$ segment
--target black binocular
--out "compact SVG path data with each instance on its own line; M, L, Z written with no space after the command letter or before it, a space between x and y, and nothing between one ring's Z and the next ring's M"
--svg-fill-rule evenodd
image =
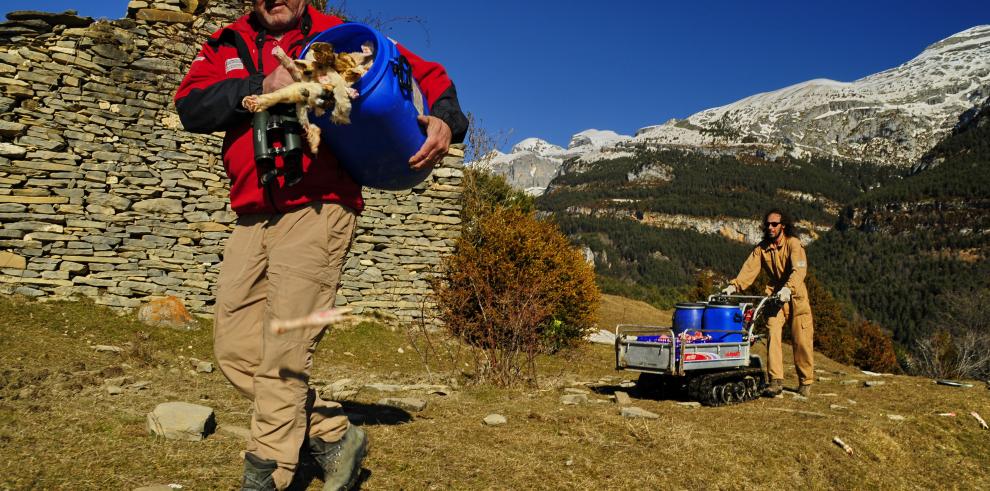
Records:
M284 186L290 187L300 182L303 176L302 165L303 143L301 125L292 106L286 105L275 105L268 111L262 111L254 114L252 123L255 160L260 187L266 187L275 182L280 172L284 177ZM283 166L281 170L275 166L275 157L280 155L283 159ZM280 138L282 144L279 148L271 145Z

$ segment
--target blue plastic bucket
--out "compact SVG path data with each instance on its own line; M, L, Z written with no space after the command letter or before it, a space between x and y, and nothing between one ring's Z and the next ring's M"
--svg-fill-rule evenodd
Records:
M394 190L408 189L423 181L430 173L429 168L415 172L409 169L408 160L421 148L426 138L416 118L421 114L428 114L427 102L417 87L409 66L393 42L369 26L358 23L345 23L327 30L315 36L302 52L302 58L314 42L332 43L336 52L358 52L365 41L372 41L375 56L372 67L353 87L360 95L352 101L351 124L339 125L331 123L329 113L317 118L311 115L311 121L321 128L321 138L332 150L340 163L359 184L379 189Z
M710 330L724 330L743 331L743 316L741 308L736 305L715 305L709 304L704 311L702 323L704 331L713 338L711 342L715 343L742 342L742 333L711 332Z
M703 314L705 309L705 305L700 303L676 303L673 316L673 329L675 333L680 333L689 330L698 330L702 329Z

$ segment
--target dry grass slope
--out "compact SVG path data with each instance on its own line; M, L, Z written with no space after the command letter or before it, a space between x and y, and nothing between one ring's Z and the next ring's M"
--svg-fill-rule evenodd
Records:
M753 489L880 489L983 488L990 479L990 431L980 430L970 411L990 417L990 393L981 382L968 389L937 386L928 380L903 376L882 377L883 385L866 389L862 373L819 356L820 381L811 400L799 401L789 395L725 408L687 408L668 396L641 394L621 387L636 376L614 371L610 347L589 344L567 356L541 359L539 386L506 390L458 385L447 396L427 393L385 394L365 387L344 404L373 438L362 489ZM162 401L180 400L213 406L220 425L247 426L249 408L218 373L194 374L187 358L211 359L210 324L191 332L147 329L130 316L120 316L88 304L39 304L0 298L0 438L0 489L128 489L151 484L179 483L187 489L233 489L239 480L241 440L219 433L197 443L168 441L147 436L144 415ZM349 377L361 385L377 382L404 384L431 381L402 331L368 323L327 335L317 356L314 378L322 384ZM601 322L643 322L660 314L610 297L604 303ZM656 420L624 419L611 395L616 389L633 392L633 404L660 415ZM424 412L387 411L375 401L393 395L420 397L429 402ZM104 379L122 376L151 382L148 389L111 396L103 387ZM589 404L561 406L560 396L570 387L588 390ZM491 412L507 416L506 426L485 427L481 420ZM121 354L95 352L89 344L117 345L125 349ZM856 450L851 457L830 442L837 435ZM934 413L951 411L958 417L941 417ZM319 489L319 481L312 481L308 489Z

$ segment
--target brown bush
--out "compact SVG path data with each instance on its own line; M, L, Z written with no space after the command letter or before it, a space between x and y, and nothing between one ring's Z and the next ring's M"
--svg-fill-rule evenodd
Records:
M858 343L852 362L859 367L878 372L899 372L900 370L891 337L877 324L868 321L864 321L855 326L853 334Z
M531 370L535 354L556 351L583 337L594 325L593 317L599 298L592 269L553 224L537 220L533 214L510 208L496 207L490 212L474 217L472 229L458 241L456 252L444 260L440 275L434 286L440 317L453 334L482 349L486 358L481 367L484 376L496 383L508 384L518 379L526 368Z
M809 274L806 279L807 286L814 319L814 344L816 349L835 361L847 364L853 363L859 343L852 331L850 322L840 303L834 297L813 275Z

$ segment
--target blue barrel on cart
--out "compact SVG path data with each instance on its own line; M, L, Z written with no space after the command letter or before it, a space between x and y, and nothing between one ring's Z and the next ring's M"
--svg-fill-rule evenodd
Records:
M676 303L673 316L673 331L677 334L690 330L697 331L702 329L703 321L703 316L706 306L704 303Z
M709 304L704 310L702 322L703 329L712 337L711 343L721 343L742 342L743 318L743 314L741 308L737 305L727 305ZM737 333L715 332L710 330L722 330L741 331Z
M425 135L417 120L417 115L428 115L428 104L413 78L410 65L394 43L375 29L361 23L345 23L327 30L315 36L302 52L302 58L314 42L332 43L335 52L360 52L363 43L369 41L373 44L374 60L371 69L352 86L360 94L353 101L350 115L351 123L346 125L333 124L328 113L318 118L311 115L311 121L321 129L321 139L328 144L339 162L359 185L388 190L409 189L423 181L430 174L430 169L415 171L409 170L408 159L418 151L425 141Z

